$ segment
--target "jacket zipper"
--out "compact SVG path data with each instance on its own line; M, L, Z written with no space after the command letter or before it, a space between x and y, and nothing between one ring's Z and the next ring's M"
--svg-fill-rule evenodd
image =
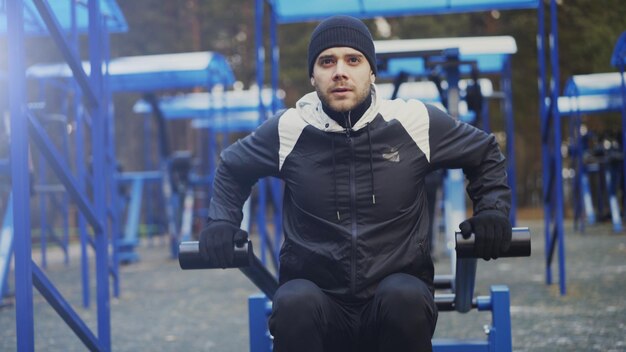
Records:
M356 293L356 252L357 242L356 201L356 186L355 163L355 153L353 141L351 134L351 129L350 112L348 112L348 126L345 131L350 152L350 172L349 183L350 187L351 231L352 242L351 251L351 292L354 296Z

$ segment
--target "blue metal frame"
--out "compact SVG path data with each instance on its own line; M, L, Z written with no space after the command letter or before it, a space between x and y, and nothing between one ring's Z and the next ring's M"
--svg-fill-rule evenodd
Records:
M574 220L575 228L583 230L585 223L591 224L595 223L595 212L592 205L588 179L590 172L602 173L601 177L606 179L604 183L606 187L598 187L598 202L601 207L604 196L608 198L614 232L622 232L622 223L619 203L617 199L617 190L619 181L612 181L616 177L617 171L613 165L606 165L602 162L594 167L583 164L583 155L587 148L580 131L582 124L582 113L593 114L616 111L622 111L624 104L620 91L624 75L616 72L585 75L576 75L567 80L564 90L564 96L559 97L558 104L561 116L569 117L568 121L570 126L570 153L575 171L574 186ZM622 125L623 130L626 125Z
M484 327L487 334L486 340L438 339L433 339L433 351L438 352L512 352L512 341L510 307L510 295L508 287L504 285L495 285L490 287L490 295L476 297L478 311L491 311L491 324ZM271 302L264 294L257 294L249 297L248 301L249 313L250 352L272 352L272 339L267 326L267 321L271 311Z
M268 0L273 6L278 14L278 22L283 23L289 23L319 20L337 14L342 14L365 18L372 18L378 16L394 17L398 16L433 15L498 10L533 9L537 7L538 0L445 0L417 1L395 0L382 1L372 0L346 0L339 2L331 0L325 0L313 2L286 0Z
M68 32L72 29L77 32L84 33L88 33L88 10L84 3L80 6L75 6L75 3L71 1L55 1L52 12L62 25L60 28L64 31ZM24 7L23 12L24 26L25 34L31 36L48 36L51 32L42 16L37 10L33 0L27 0L22 2ZM110 32L120 33L128 31L128 26L123 15L115 0L100 0L100 6L102 13L106 15L106 25ZM5 34L7 30L7 14L4 7L0 6L0 34ZM72 28L72 17L75 17L75 21L76 25ZM0 5L5 4L7 0L3 0Z
M319 3L309 4L302 2L291 2L279 0L256 0L255 22L256 26L256 37L255 41L257 57L257 85L262 88L264 81L265 59L265 51L262 39L263 33L264 4L267 3L270 10L270 35L273 35L274 28L277 24L307 21L319 20L335 14L344 14L362 18L371 18L377 16L390 16L394 14L411 15L417 15L468 12L498 9L505 10L512 9L537 8L541 2L537 0L518 1L514 0L496 1L470 1L421 4L417 2L408 3L404 1L397 3L387 2L383 5L374 1L348 1L341 4L331 1L326 6ZM507 154L510 154L508 180L515 193L515 184L513 118L513 111L510 101L511 97L510 72L510 60L507 59L501 76L505 97L510 100L504 107L508 138L511 143L507 145ZM272 55L270 64L272 68L272 83L274 84L275 77L274 68L278 66L278 55ZM265 191L263 179L259 184L259 191L260 197L264 197ZM278 52L275 48L274 38L270 38L273 54ZM512 222L515 223L515 217L516 207L514 206L511 213ZM454 80L454 73L448 72L447 76ZM257 222L262 223L263 219L259 215ZM454 200L455 204L461 204L461 200ZM262 233L262 240L267 237ZM265 203L265 198L259 200ZM514 193L513 200L517 200ZM263 250L264 240L261 244ZM263 110L262 105L258 109ZM457 221L456 218L449 221Z
M560 114L558 106L558 100L560 88L559 79L557 5L555 0L551 0L549 8L550 22L550 32L549 49L551 74L548 78L545 59L546 55L545 10L542 2L537 6L538 20L538 58L540 78L539 83L539 106L542 141L543 188L545 243L546 271L546 284L552 284L552 261L556 251L558 255L559 286L561 295L566 295L566 279L563 214L562 156L560 150L562 139L560 125Z
M103 103L103 80L101 70L94 70L88 79L76 57L76 53L67 42L57 19L46 1L40 0L33 1L52 36L74 73L78 83L87 99L92 122L93 162L93 204L68 171L66 164L49 140L46 132L26 107L24 55L24 1L17 0L8 2L7 10L10 78L12 87L10 99L12 135L11 156L12 163L11 168L13 183L14 230L16 235L15 255L16 275L21 280L16 280L16 307L17 345L19 351L34 351L33 283L89 349L109 351L111 345L109 299L109 267L106 203L104 182L105 164L105 125L106 107ZM31 259L30 229L28 149L28 138L29 132L42 153L75 200L94 229L95 235L98 339L81 320ZM102 19L98 0L88 0L90 53L91 67L102 67Z
M28 152L28 140L27 123L24 114L26 96L23 40L24 36L23 0L16 0L7 2L8 51L9 80L12 86L9 92L9 101L11 116L11 133L13 141L10 152L12 164L11 169L14 217L13 217L15 240L15 276L21 278L15 282L16 300L16 325L17 351L34 351L33 285L32 274L30 224L30 198Z

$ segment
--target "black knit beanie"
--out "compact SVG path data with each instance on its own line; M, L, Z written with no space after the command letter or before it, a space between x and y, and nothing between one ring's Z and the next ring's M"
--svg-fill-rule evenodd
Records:
M373 73L377 73L376 67L375 50L373 40L370 32L367 27L363 22L356 18L348 16L339 15L328 18L320 23L311 34L308 50L309 78L313 73L313 69L315 61L320 53L325 50L332 47L350 47L359 51L365 56L369 63Z

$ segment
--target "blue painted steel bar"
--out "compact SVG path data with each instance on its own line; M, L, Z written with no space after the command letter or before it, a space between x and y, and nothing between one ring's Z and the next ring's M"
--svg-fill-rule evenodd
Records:
M436 340L433 340L433 352L492 352L489 345L488 341L472 341L449 339L440 339Z
M511 58L507 56L504 60L503 66L504 66L501 79L502 88L505 98L503 101L504 107L506 135L506 147L507 169L507 178L508 184L511 189L511 199L510 220L512 226L516 226L517 195L516 190L516 174L515 143L515 139L514 116L512 102L513 97L512 92L511 78L512 74L511 65Z
M84 111L80 103L82 95L79 88L74 81L72 85L74 93L72 104L73 104L73 115L75 118L75 160L77 179L76 177L76 184L78 191L82 193L86 192L86 183L87 173L85 165L84 141L85 135ZM80 238L81 258L81 273L82 299L83 307L89 307L91 298L90 277L90 269L88 247L89 234L87 230L87 224L85 216L82 212L78 212L77 217L78 229Z
M86 192L86 187L85 182L86 174L84 149L84 127L83 110L81 105L82 97L80 87L76 81L72 80L71 85L71 89L74 94L71 104L72 111L75 121L75 160L77 180L77 187L80 192ZM77 217L78 231L80 240L81 256L81 275L82 297L82 304L84 308L89 308L91 298L88 244L89 235L87 229L85 217L82 212L78 212ZM70 44L75 53L79 52L80 45L78 35L77 6L71 6L70 31Z
M581 188L582 200L587 222L589 224L596 224L596 217L589 183L588 171L585 171L581 176L580 180Z
M511 352L512 348L511 321L510 312L510 296L508 287L501 285L496 285L491 287L491 300L492 322L493 326L490 330L489 338L491 350L493 351Z
M263 24L265 0L255 0L255 36L256 58L256 83L259 88L258 93L258 112L263 121L266 117L266 109L263 103L262 89L264 85L265 75L265 49L263 41L264 32L263 31ZM258 194L257 198L256 217L257 230L260 236L260 254L262 263L266 265L266 252L267 244L270 240L265 219L266 217L266 209L267 201L266 197L267 189L267 180L263 179L257 183L257 190ZM272 256L271 260L274 261L277 259Z
M279 88L279 70L280 58L278 41L277 36L277 15L273 8L270 11L270 46L272 51L271 58L271 68L272 98L271 111L272 115L276 114L279 108L282 108L282 99L278 96ZM274 231L273 244L273 248L270 248L273 258L278 258L281 244L282 246L282 191L283 185L281 180L274 178L270 178L269 182L269 186L273 208L273 227ZM278 267L278 260L275 260L276 268ZM268 117L263 116L263 121Z
M611 64L619 70L620 74L620 91L622 103L621 107L622 121L622 155L626 155L626 132L626 78L624 74L626 66L626 32L625 30L618 39L613 52L611 60ZM623 177L623 182L622 187L623 192L626 192L626 177ZM622 209L626 210L626 197L623 197ZM626 162L623 162L623 170L622 168L623 175L626 175Z
M270 37L271 59L271 76L272 98L271 110L272 114L276 113L279 107L279 101L280 99L277 95L279 88L279 62L280 58L279 53L279 49L277 37L277 25L276 12L272 9L269 14L270 18ZM263 116L263 122L267 117L268 116ZM260 98L262 102L262 94Z
M0 228L0 306L2 306L3 297L8 289L8 277L13 251L14 242L13 219L13 205L12 194L10 193L6 204L6 208Z
M289 23L319 20L332 15L338 14L351 15L356 17L371 18L378 16L391 17L417 15L440 15L445 14L496 10L535 9L539 0L456 0L422 1L392 0L383 1L375 0L346 0L342 1L324 0L312 2L285 0L273 0L278 16L279 23Z
M562 157L560 151L562 139L560 124L560 113L558 107L558 100L560 93L560 75L559 64L558 41L557 5L555 0L551 0L550 5L551 37L550 44L551 56L551 69L552 75L551 90L552 88L551 100L554 141L553 152L555 185L554 186L555 197L554 202L555 210L555 240L557 240L559 261L559 277L560 291L561 295L566 295L566 290L565 277L566 273L565 268L565 248L564 244L563 213L563 203L562 166Z
M619 63L619 72L621 73L621 77L622 109L622 155L626 155L626 143L623 141L626 141L626 75L624 75L624 67L626 64L626 55ZM626 193L626 176L623 176L622 187L622 192ZM626 175L626 162L622 162L622 175ZM626 197L624 197L622 208L626 213ZM623 38L626 38L626 35L622 35ZM626 42L626 39L623 40Z
M268 310L271 305L271 303L264 294L257 294L249 297L248 301L249 319L250 352L271 352L272 348L272 341L267 328L267 322Z
M538 84L539 94L539 108L542 148L542 167L543 171L542 184L544 215L544 233L546 266L545 270L546 278L546 284L552 284L552 274L551 267L547 260L549 253L549 246L552 221L552 214L550 185L550 181L552 170L550 161L549 130L549 123L548 110L546 105L547 89L548 85L545 58L546 53L545 46L545 10L542 2L537 6L538 24L537 47L538 58L539 80Z
M128 205L127 219L123 238L119 239L116 246L119 247L119 253L117 259L118 260L123 263L128 263L137 261L139 258L138 254L134 251L134 247L138 244L139 222L140 224L142 198L143 192L143 179L139 178L135 178L131 184L130 201Z
M27 114L27 119L31 137L48 162L77 204L96 233L103 231L103 222L97 216L89 201L79 189L76 180L69 172L70 169L65 161L60 155L42 127L34 116Z
M40 233L40 242L41 264L44 269L47 268L47 231L49 227L47 213L46 200L50 196L42 192L38 192L39 211ZM45 159L40 151L39 156L40 164L38 168L38 182L44 184L46 183L46 164Z
M612 223L614 232L622 232L622 224L619 206L619 202L617 199L616 191L618 180L615 180L616 173L613 167L607 164L604 169L604 173L606 188L607 193L608 197Z
M105 76L102 81L102 100L104 124L105 128L104 132L105 148L104 156L105 168L105 183L107 187L105 191L108 196L109 201L107 209L111 219L109 232L113 245L122 237L120 216L121 212L121 201L116 180L117 168L118 167L115 155L115 119L112 113L112 93L110 85L110 50L109 35L106 23L107 19L102 17L100 29L103 61L105 69L104 74ZM112 245L112 258L110 266L110 272L112 279L114 297L119 297L120 293L119 262L119 246Z
M75 150L74 154L76 169L76 187L79 193L85 193L87 186L85 181L87 177L87 171L85 165L85 131L84 110L81 104L82 96L80 89L74 80L71 85L74 92L74 97L72 101L72 114L74 117L74 140ZM80 211L76 214L78 229L78 233L80 240L80 259L82 294L83 307L88 308L91 302L91 286L89 282L90 271L89 266L89 234L87 230L87 222L84 214Z
M93 198L96 217L104 224L107 216L106 212L105 175L105 153L106 119L108 106L105 106L101 103L92 102L91 109L92 124L91 128L93 165ZM96 256L97 307L98 317L98 335L103 351L111 351L111 339L109 297L109 268L108 237L103 225L100 232L95 232ZM92 68L102 67L102 38L101 34L102 18L100 12L98 0L88 0L89 16L89 52L90 64ZM92 69L90 73L90 84L94 91L96 97L103 97L103 78L101 69Z
M50 305L65 322L90 351L99 351L103 349L98 340L93 334L87 325L81 319L68 302L63 297L61 293L56 289L54 285L38 267L35 263L31 263L33 280L34 285Z
M8 55L9 81L11 85L9 92L9 101L11 117L11 137L12 141L10 151L13 204L13 217L15 244L15 276L20 280L15 280L16 302L16 328L17 350L21 352L34 352L34 321L33 298L30 220L30 181L28 159L28 132L25 111L26 94L24 65L25 59L24 50L23 13L24 5L22 0L14 0L7 3Z
M37 8L42 18L46 24L59 49L60 50L71 69L77 82L81 88L83 93L90 105L96 106L98 103L98 97L96 93L90 85L86 74L71 45L67 43L65 36L61 31L61 27L49 5L46 0L32 0Z
M444 181L444 194L445 214L446 240L451 262L451 268L456 268L456 254L454 250L454 234L458 229L458 225L465 220L466 216L465 188L464 183L465 178L461 169L448 169ZM460 94L458 85L460 77L460 69L459 65L454 63L459 61L459 49L445 49L442 56L445 60L441 68L445 74L445 78L448 83L447 96L447 105L448 113L458 120L459 114ZM453 276L456 273L452 272Z

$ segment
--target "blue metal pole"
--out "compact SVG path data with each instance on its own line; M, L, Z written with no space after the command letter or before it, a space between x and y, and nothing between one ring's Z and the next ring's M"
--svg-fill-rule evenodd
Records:
M558 101L560 89L559 77L560 79L558 44L558 34L557 7L556 0L551 0L550 7L551 31L550 50L551 48L552 90L551 98L554 140L553 150L554 168L553 172L555 180L554 188L555 194L554 204L555 210L555 223L556 239L558 242L560 294L565 296L566 290L565 253L564 242L563 217L563 196L562 173L562 157L560 151L562 139L560 124L560 115L558 107Z
M272 114L276 113L278 109L278 100L279 100L277 95L279 83L279 47L277 37L277 21L276 14L273 8L270 8L270 46L272 51L271 56L271 74L272 96Z
M86 177L84 147L84 135L83 110L80 106L80 97L81 99L80 89L74 81L74 90L75 94L73 103L74 107L75 124L76 128L75 133L76 158L77 186L80 192L86 192L86 184L85 179ZM85 216L81 212L77 212L78 222L78 229L80 237L81 257L81 278L83 294L82 297L83 307L90 307L90 271L88 245L89 235L87 231Z
M511 318L510 315L510 296L508 287L503 285L495 285L490 288L491 294L492 312L493 326L493 330L490 334L490 341L492 344L489 350L501 352L508 352L512 350Z
M259 112L263 113L264 110L262 102L262 88L264 84L265 55L265 51L263 43L263 28L264 6L264 0L255 0L255 37L256 59L256 82L259 88L258 99L259 97Z
M279 102L278 92L279 84L279 64L280 56L277 34L277 16L274 8L270 6L270 45L272 49L271 81L272 83L272 115L277 113ZM269 181L269 186L272 197L272 202L274 213L273 219L274 225L274 247L271 251L274 258L274 262L278 263L279 252L282 241L282 183L279 179L271 178Z
M106 212L105 175L105 161L106 111L107 107L100 100L103 96L102 59L102 43L101 30L102 22L98 0L88 0L89 18L89 54L91 67L90 84L96 98L101 104L92 104L92 123L91 127L93 164L93 201L96 215L103 225L100 232L95 233L96 255L97 301L98 323L98 337L101 345L105 351L110 351L111 343L109 295L109 270L108 237L106 231L106 225L107 216Z
M73 79L71 83L72 90L74 94L72 104L72 112L75 124L75 150L77 182L77 186L80 192L86 192L86 187L85 180L86 176L84 148L84 136L83 115L84 111L81 107L81 92L78 83ZM82 212L77 212L78 232L79 232L81 252L81 271L82 299L83 307L88 308L90 305L90 277L88 250L88 233L86 227L86 221ZM70 42L71 48L78 58L79 45L77 25L77 6L74 2L71 7L71 23Z
M542 187L544 211L544 239L546 244L544 252L546 260L546 284L552 284L552 275L550 263L547 261L550 249L548 245L550 241L550 232L552 221L552 211L550 199L551 198L550 185L551 168L550 157L548 113L546 106L546 96L547 78L545 58L545 11L543 2L539 2L537 10L538 18L538 27L537 44L538 60L539 78L538 82L539 96L539 109L542 145Z
M268 309L271 303L263 294L251 295L248 300L249 312L249 325L250 347L250 352L270 352L272 348L272 341L267 327Z
M465 190L464 183L465 178L461 169L448 169L446 177L444 181L445 224L447 237L446 238L447 246L451 261L451 269L456 272L456 253L454 250L454 234L458 229L459 224L465 220L466 216ZM458 85L460 78L460 66L451 64L443 67L448 85L447 94L448 104L447 108L450 115L457 119L459 118L459 114L460 94ZM458 49L447 49L444 52L446 62L458 62L459 57L459 53Z
M110 50L109 35L106 23L106 19L103 18L101 27L102 31L101 33L103 53L105 64L105 77L103 80L103 93L102 98L105 114L104 116L106 128L105 159L106 178L107 178L106 184L109 185L108 192L110 196L110 202L109 209L111 213L111 224L112 254L111 269L113 281L113 293L114 297L119 297L120 293L119 272L119 250L117 243L121 240L122 234L120 217L122 210L122 204L120 198L116 176L117 172L117 165L115 143L115 115L113 110L112 97L112 93L109 86L109 76Z
M511 200L510 219L512 227L516 225L517 196L516 189L516 170L515 147L515 135L514 116L512 104L511 66L510 56L507 56L504 62L504 67L501 80L505 97L504 102L504 108L506 123L506 129L507 141L506 145L507 167L507 180L511 190Z
M626 81L624 77L626 56L619 61L618 66L620 74L621 84L621 89L622 105L621 109L622 117L622 155L626 155ZM623 185L622 191L624 195L623 200L622 209L626 215L626 162L623 162L622 168L623 176Z
M24 21L23 17L24 5L22 0L7 1L7 26L9 81L11 85L9 92L11 120L11 146L10 150L13 203L13 219L15 243L15 277L20 279L15 281L16 301L16 326L17 350L21 352L34 351L34 321L32 267L31 252L30 196L28 154L28 134L26 120L24 112L26 97L24 58Z
M258 88L258 110L259 116L262 121L266 119L266 115L262 95L262 90L264 85L265 55L265 50L263 40L263 28L264 10L265 0L255 0L255 36L256 58L256 81ZM259 233L261 240L260 244L261 248L261 259L263 264L266 264L266 254L265 250L267 241L267 236L265 220L266 191L265 180L260 180L257 184L258 196L256 214L257 229Z
M42 268L47 268L47 241L48 223L46 205L46 201L50 195L44 192L39 192L38 196L40 217L39 221L40 237L40 242L41 264ZM41 152L38 152L39 158L38 178L37 180L39 184L44 185L47 183L46 176L46 162Z
M61 196L61 211L63 232L63 236L60 242L64 253L64 263L66 266L69 265L70 258L69 257L69 196L67 192L63 191L60 196ZM69 138L67 130L67 124L69 120L67 118L62 122L61 131L63 138L62 142L63 144L63 150L69 162L70 158L69 144L68 141ZM67 117L67 106L63 107L64 111ZM71 86L66 88L71 91ZM65 96L65 101L69 98Z

